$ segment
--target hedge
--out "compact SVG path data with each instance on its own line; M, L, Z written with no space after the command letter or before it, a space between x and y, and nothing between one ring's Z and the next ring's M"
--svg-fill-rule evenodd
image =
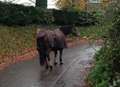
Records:
M97 53L96 53L95 57L96 61L95 66L91 72L89 76L91 83L92 87L120 87L120 9L119 7L117 11L113 17L114 19L112 27L110 28L106 36L106 40L104 45L101 50Z
M4 3L0 2L0 24L11 25L21 25L36 24L49 24L47 23L52 22L53 18L52 20L52 16L49 11L44 10L42 9L38 9L34 7L30 6L27 7L22 5L12 4L8 3Z
M53 24L62 25L69 24L84 25L88 25L95 24L96 22L96 18L91 14L87 12L83 12L67 11L58 10L50 9L52 10L48 9L42 9L37 7L27 6L19 5L15 4L7 3L0 2L0 24L9 25L23 25L38 24L36 25L41 24Z

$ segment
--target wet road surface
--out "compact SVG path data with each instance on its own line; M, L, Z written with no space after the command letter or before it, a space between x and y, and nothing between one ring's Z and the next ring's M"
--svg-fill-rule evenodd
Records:
M95 51L93 48L93 46L90 46L86 44L87 45L81 45L73 48L69 48L64 50L63 59L64 65L60 66L60 65L55 66L53 70L53 71L50 72L42 69L41 68L39 65L38 57L32 60L21 62L20 63L11 65L11 66L3 71L0 71L0 87L85 87L85 84L84 79L86 78L89 68L90 70L91 64L94 61L93 58ZM95 45L94 48L98 49L102 46L99 46Z

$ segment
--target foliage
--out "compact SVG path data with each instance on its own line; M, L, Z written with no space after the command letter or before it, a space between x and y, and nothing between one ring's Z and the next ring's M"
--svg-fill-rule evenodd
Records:
M56 5L59 9L64 10L72 9L73 5L73 4L72 0L56 0Z
M96 19L93 14L92 14L88 12L84 12L70 11L60 10L56 10L42 9L38 7L37 8L33 7L26 7L21 5L17 5L8 3L4 3L0 2L0 24L7 25L23 25L21 26L34 24L39 25L44 25L48 24L46 25L55 24L62 25L69 24L84 25L84 26L88 25L92 25L96 23Z
M42 8L47 9L47 0L36 0L36 7L38 7Z
M94 25L96 23L96 19L91 13L87 12L82 12L84 11L79 12L73 11L57 10L53 10L54 23L57 24L63 25L66 24L73 24L83 26Z
M51 13L48 11L43 9L35 8L31 6L32 7L26 7L22 5L11 4L9 3L4 3L0 2L0 24L11 25L23 25L38 24L48 24L52 22L53 20L52 13Z
M111 72L111 68L110 64L111 60L110 62L108 57L111 52L110 47L109 49L105 47L104 47L95 55L96 61L96 63L94 69L91 71L90 76L91 77L89 77L92 83L90 84L94 87L109 87L109 83Z
M57 24L63 25L66 24L74 24L78 17L78 16L77 12L71 11L57 10L53 10L54 23Z
M117 10L118 10L119 7L120 9L120 1L119 0L115 0L117 1L110 4L109 5L106 9L105 14L105 19L109 21L115 20L114 19L114 14L115 16L117 11L118 12ZM117 3L116 4L116 2L117 2Z
M77 0L79 1L75 0L56 0L56 6L61 10L74 10L79 12L80 11L85 11L86 5L86 1L84 0Z
M97 39L101 38L102 39L107 33L109 29L110 27L111 29L111 23L107 23L100 25L100 24L92 26L87 26L83 27L85 26L79 27L76 28L79 30L81 38L82 37L87 37L91 39Z
M120 69L119 71L120 63L120 44L119 46L120 42L120 10L118 10L117 14L116 12L116 17L113 23L113 24L112 28L108 31L108 33L105 45L103 47L95 56L96 62L95 66L90 74L90 78L92 86L95 87L119 87L120 85Z
M103 13L104 12L99 11L96 11L92 12L92 13L94 17L95 19L96 17L96 23L99 24L103 24L105 19L104 15L105 16Z
M75 24L78 25L88 26L89 25L95 25L97 22L96 17L93 17L95 16L91 13L82 11L83 12L78 12L78 17Z

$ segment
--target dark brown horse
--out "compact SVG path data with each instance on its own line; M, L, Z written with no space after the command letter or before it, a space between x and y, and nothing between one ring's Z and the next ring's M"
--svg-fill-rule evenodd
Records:
M46 68L49 68L49 66L52 70L52 65L49 64L50 60L51 60L50 53L50 52L54 52L54 62L55 66L57 64L56 59L58 53L58 51L60 55L59 57L60 65L61 65L63 64L62 59L62 57L63 49L67 47L66 43L66 39L65 39L68 34L72 33L76 35L77 35L76 31L75 31L73 26L67 25L68 26L63 26L58 29L52 30L54 31L49 30L45 30L44 28L44 30L40 30L37 35L37 49L40 56L39 59L40 57L40 65L46 65Z

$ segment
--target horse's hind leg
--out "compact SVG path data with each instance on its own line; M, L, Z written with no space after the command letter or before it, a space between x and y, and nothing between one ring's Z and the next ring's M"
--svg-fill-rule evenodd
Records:
M45 63L46 63L46 64L45 68L48 69L49 68L48 61L47 59Z
M50 63L50 59L48 55L48 59L46 61L46 67L47 71L48 69L52 70L53 68L53 67Z
M50 64L49 65L50 59L49 52L46 56L46 67L45 65L46 69L48 69Z
M60 65L62 65L63 64L62 59L63 49L61 49L59 50L60 54L60 58L59 56L60 61Z
M49 51L48 60L49 69L52 70L53 68L54 59L53 54L54 54L52 50L50 53Z
M54 53L54 65L57 65L56 56L57 58L57 50L55 50Z

